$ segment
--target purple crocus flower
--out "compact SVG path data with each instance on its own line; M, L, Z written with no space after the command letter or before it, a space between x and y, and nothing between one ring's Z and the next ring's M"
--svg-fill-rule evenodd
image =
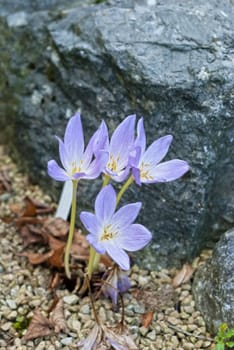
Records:
M124 251L136 251L142 249L151 239L151 234L143 225L137 224L132 224L136 218L140 210L141 206L140 202L126 205L122 207L115 213L116 203L116 194L112 186L108 185L103 188L102 189L97 196L95 202L95 214L87 212L81 212L80 218L85 227L90 233L87 237L87 239L97 252L101 254L107 252L112 259L124 270L129 270L130 266L129 255Z
M158 139L151 144L146 151L146 139L144 127L143 122L143 117L138 121L137 130L137 136L135 142L135 149L131 155L130 162L132 169L133 176L137 184L140 185L143 183L152 183L167 182L175 180L181 177L189 170L189 166L187 162L179 159L175 159L160 163L161 160L165 157L167 153L173 138L172 135L167 135Z
M117 305L118 295L119 293L122 294L129 290L131 286L130 281L128 277L128 272L126 271L121 270L116 264L109 272L108 276L105 280L104 285L103 283L102 290L103 294L107 297L110 297L114 305Z
M63 168L59 166L55 160L50 160L48 163L48 172L51 177L58 181L77 180L81 178L88 179L94 179L98 177L103 170L108 160L108 152L102 150L105 146L107 136L105 124L103 121L99 128L91 138L85 150L84 149L84 137L80 114L78 113L69 120L65 131L64 142L59 138L57 137L59 144L59 150L60 158ZM94 156L94 151L95 153L95 159Z
M110 142L107 143L105 148L109 153L109 159L105 169L105 173L111 177L114 181L120 182L124 181L128 175L130 168L128 164L130 152L134 144L134 135L135 123L136 115L130 115L120 123L113 133Z

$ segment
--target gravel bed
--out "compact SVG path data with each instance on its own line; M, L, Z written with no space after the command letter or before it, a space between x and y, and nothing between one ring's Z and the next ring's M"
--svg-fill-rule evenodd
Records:
M42 265L34 266L30 265L25 257L16 255L23 251L22 241L14 224L0 220L0 236L1 240L0 253L0 350L10 349L33 349L37 350L74 349L79 340L87 335L95 323L88 296L81 298L75 293L61 287L57 292L58 297L64 301L64 313L67 325L67 332L27 341L26 341L19 332L15 328L16 321L21 315L26 319L33 317L34 309L38 308L46 317L53 301L54 295L48 288L51 277L51 270ZM126 324L139 349L152 350L176 350L203 349L211 350L215 348L212 338L206 331L205 323L200 313L196 310L194 301L191 292L191 282L184 283L175 290L172 286L172 280L178 271L174 269L170 270L152 271L142 270L137 266L133 266L131 273L132 288L124 297ZM23 202L23 198L27 195L50 205L51 201L49 196L44 194L38 186L31 185L25 175L21 174L15 165L3 151L3 147L0 147L0 171L4 171L9 177L11 188L0 193L0 218L11 216L10 204ZM114 325L121 317L121 311L114 312L110 301L102 298L95 303L100 318L105 324ZM203 263L210 255L211 251L204 251L193 263L194 268ZM144 327L144 318L153 314L151 325Z

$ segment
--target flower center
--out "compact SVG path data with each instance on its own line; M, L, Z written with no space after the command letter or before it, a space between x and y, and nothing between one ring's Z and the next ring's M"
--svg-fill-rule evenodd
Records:
M110 240L111 239L115 236L116 236L117 233L115 232L111 232L111 227L112 226L109 225L105 226L103 232L101 236L100 241Z
M82 161L81 159L78 166L74 160L72 163L72 168L71 172L73 176L75 173L81 172L82 167L83 163L83 159Z
M107 168L114 172L118 171L117 170L117 164L120 158L119 155L116 159L116 161L112 155L111 155L107 165Z
M154 177L149 174L150 169L148 168L150 168L150 164L142 162L140 166L140 175L141 179L146 180L152 180L153 178Z

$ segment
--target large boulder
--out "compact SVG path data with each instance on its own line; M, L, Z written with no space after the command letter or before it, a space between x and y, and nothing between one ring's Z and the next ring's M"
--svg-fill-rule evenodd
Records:
M0 46L6 49L0 51L0 129L5 131L1 135L11 146L12 152L34 181L40 184L57 196L59 185L48 177L46 170L46 161L57 156L58 150L54 134L62 136L68 119L77 109L81 109L87 139L104 118L111 132L126 115L136 113L139 117L144 115L148 143L161 136L171 133L174 139L168 158L180 158L188 161L192 167L190 173L182 179L173 183L138 187L134 185L124 197L126 201L142 200L144 204L140 219L153 233L154 238L148 254L144 255L145 266L176 265L191 259L204 247L211 244L234 222L234 207L231 184L233 169L233 100L233 5L226 0L198 1L186 1L170 0L165 2L147 1L112 1L94 5L79 1L69 2L60 0L44 1L42 7L17 7L15 13L13 5L0 13ZM91 208L100 182L82 183L79 190L79 209ZM10 0L16 6L19 0Z
M217 333L220 323L227 323L229 328L234 328L234 229L229 229L222 237L215 248L211 259L199 269L195 276L193 284L193 292L196 303L196 307L200 310L203 315L209 330L213 333Z

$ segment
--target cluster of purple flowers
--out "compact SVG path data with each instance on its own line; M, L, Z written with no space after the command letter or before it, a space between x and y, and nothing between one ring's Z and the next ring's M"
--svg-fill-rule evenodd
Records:
M117 127L110 140L106 124L103 120L100 126L91 138L85 149L84 142L84 135L80 115L76 114L69 121L65 131L64 142L58 137L60 159L63 167L59 166L55 160L49 160L48 165L48 173L54 179L60 181L87 179L95 179L102 173L109 179L120 182L130 178L132 182L136 181L137 185L172 181L178 179L190 169L187 162L179 159L175 159L164 162L160 162L166 155L172 141L172 135L167 135L156 140L146 149L146 137L142 118L138 121L136 136L135 131L136 115L130 115ZM124 270L128 270L130 266L128 254L124 251L136 251L147 245L151 238L151 234L143 225L133 224L141 208L141 202L125 205L116 211L117 198L115 191L111 185L107 185L98 193L95 203L95 213L81 212L80 219L89 233L87 239L93 248L100 254L106 253Z

